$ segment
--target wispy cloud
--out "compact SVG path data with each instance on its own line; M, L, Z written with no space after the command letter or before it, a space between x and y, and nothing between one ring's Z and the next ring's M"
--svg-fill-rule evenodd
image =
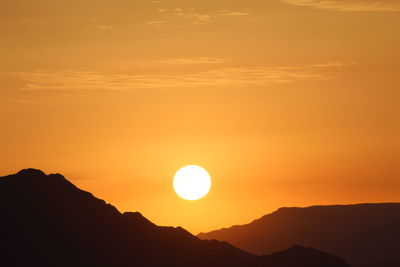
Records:
M249 14L248 12L238 11L224 11L220 12L220 15L225 16L248 16Z
M166 23L168 21L164 20L153 20L151 21L147 21L146 24L149 25L153 25L158 26Z
M167 9L158 9L158 13L163 17L166 19L172 19L185 20L195 24L206 24L212 21L213 19L213 15L205 13L199 13L194 11L194 9L169 8L165 8Z
M206 87L252 87L256 86L260 87L288 83L325 79L330 77L323 68L332 67L341 67L338 65L327 65L321 64L320 66L316 65L299 67L257 67L219 68L211 70L189 73L149 74L117 74L101 72L83 71L74 70L54 71L43 70L32 72L19 72L11 74L24 82L23 90L111 90L115 91L145 89L164 89Z
M329 62L317 64L311 65L311 67L322 68L339 67L350 66L354 65L358 65L358 62L351 62L349 63L337 61L332 61L334 62Z
M281 0L294 5L301 6L306 6L319 9L327 9L341 11L400 11L400 0L362 0L364 1L356 0Z
M174 20L182 21L193 24L207 24L221 18L226 17L240 17L247 16L250 14L247 9L239 10L221 10L211 13L201 12L193 8L185 8L187 9L179 8L159 8L157 11L158 15L161 16L161 19L157 19L153 21L176 21ZM151 25L150 20L146 23Z
M153 4L161 4L165 3L165 1L159 0L148 0L150 1L146 1L146 3Z
M162 64L182 65L201 64L219 64L226 63L227 61L223 59L219 58L201 57L199 58L183 58L171 59L156 61L153 63Z
M107 25L101 25L100 24L99 29L106 30L112 30L114 27Z

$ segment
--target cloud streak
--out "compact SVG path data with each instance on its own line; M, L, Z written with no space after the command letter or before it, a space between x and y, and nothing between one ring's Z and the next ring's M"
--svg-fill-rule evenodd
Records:
M202 57L198 58L183 58L171 59L165 60L155 61L155 63L162 64L179 65L183 65L202 64L222 64L227 62L226 60L219 58Z
M212 22L218 19L229 17L233 18L234 17L241 17L248 16L250 13L246 10L220 10L213 13L208 13L200 12L192 8L188 8L184 9L180 8L161 8L156 11L162 19L157 19L145 22L149 25L153 25L152 21L182 21L194 24L207 24Z
M366 0L362 1L358 0L281 0L293 5L310 7L318 9L326 9L340 11L400 11L400 0Z
M240 87L262 87L274 85L306 81L310 81L326 79L330 77L326 72L326 68L335 68L343 66L339 63L328 63L324 64L314 65L299 67L257 67L217 68L212 70L187 73L151 74L138 73L134 74L120 74L101 72L70 70L54 71L44 70L32 72L16 72L10 74L16 77L24 83L22 90L63 90L117 91L151 89L197 88L202 87L225 87L229 88Z

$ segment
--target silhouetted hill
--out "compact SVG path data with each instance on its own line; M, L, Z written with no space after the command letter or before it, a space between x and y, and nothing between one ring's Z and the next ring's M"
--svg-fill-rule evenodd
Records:
M316 267L320 266L329 267L337 266L343 262L343 260L331 255L316 249L310 248L306 248L301 246L295 245L286 250L280 252L276 252L267 256L263 256L266 263L270 262L273 267L274 262L279 262L281 267L300 267L304 266L311 267Z
M282 208L249 224L200 234L197 236L204 240L215 239L228 242L246 251L257 254L269 254L283 249L293 244L316 248L344 258L353 266L374 267L400 267L400 203L385 203L380 204L337 205L333 206L316 206L305 208Z
M86 192L79 189L59 174L46 175L39 170L27 169L16 174L0 178L0 266L58 266L111 266L115 267L126 266L255 266L278 267L349 267L346 263L339 258L304 248L290 249L282 253L269 256L257 256L238 249L225 242L200 240L182 228L160 227L154 224L138 213L121 213L114 207ZM299 258L304 259L303 265L293 264ZM311 264L318 261L319 265Z

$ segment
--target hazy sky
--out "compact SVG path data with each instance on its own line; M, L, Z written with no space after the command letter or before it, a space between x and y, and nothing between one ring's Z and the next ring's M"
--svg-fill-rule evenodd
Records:
M113 204L121 211L138 211L159 225L181 225L194 233L247 222L283 206L299 206L322 204L399 201L400 185L400 1L396 0L165 0L83 0L0 0L0 149L0 174L6 175L28 167L40 168L48 173L61 172L74 183ZM196 202L182 200L173 192L172 181L174 174L181 166L197 163L207 169L213 178L213 185L209 195Z

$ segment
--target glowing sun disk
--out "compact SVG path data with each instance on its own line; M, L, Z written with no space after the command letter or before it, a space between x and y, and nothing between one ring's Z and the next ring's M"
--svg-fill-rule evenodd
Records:
M175 192L182 198L188 200L197 200L207 195L210 189L211 185L211 180L210 176L207 171L203 168L199 166L194 165L190 165L181 168L177 172L174 177L173 184Z

